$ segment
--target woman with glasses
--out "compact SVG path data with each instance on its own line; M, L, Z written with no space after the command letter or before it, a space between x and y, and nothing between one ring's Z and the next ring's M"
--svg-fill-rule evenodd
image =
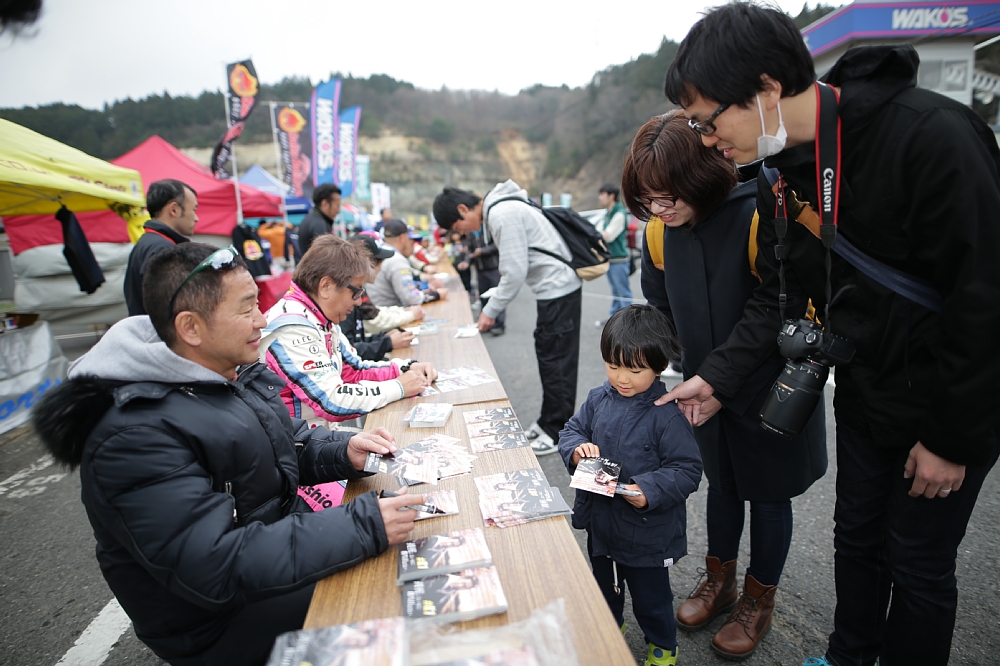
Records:
M648 220L643 243L642 290L649 303L664 312L676 328L684 350L682 364L685 379L694 375L713 348L727 342L756 285L756 181L739 183L735 164L717 151L703 146L700 135L712 131L710 118L695 126L678 112L650 119L636 134L623 164L623 203L640 219ZM707 495L708 551L703 579L677 611L678 626L689 631L703 628L725 610L734 609L712 638L712 648L723 657L741 659L751 655L770 626L775 593L792 538L792 500L825 473L827 463L823 400L801 435L787 441L760 426L759 409L785 362L777 352L759 360L758 371L733 398L706 402L693 423L709 484ZM750 504L750 560L742 595L737 590L737 557L744 524L746 501Z
M260 349L261 359L286 382L280 393L292 416L307 420L310 424L331 427L330 423L352 419L403 398L419 394L438 377L433 365L396 358L386 361L363 361L341 331L339 325L365 297L364 283L371 278L370 258L364 248L328 234L317 238L297 266L290 289L283 298L265 314L268 324L264 330Z

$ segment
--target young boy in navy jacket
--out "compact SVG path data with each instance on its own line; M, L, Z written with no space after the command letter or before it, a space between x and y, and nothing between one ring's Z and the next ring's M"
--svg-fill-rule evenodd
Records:
M668 570L686 552L686 498L699 487L703 463L690 425L674 402L660 408L652 403L667 392L658 375L680 356L680 346L668 320L657 308L634 304L618 311L609 319L602 334L601 347L609 381L591 390L585 403L560 432L558 449L571 475L582 458L600 456L622 462L619 487L640 493L636 496L618 495L607 497L577 489L572 525L588 532L588 548L594 576L616 620L624 627L624 586L628 583L635 616L649 646L645 666L675 665L677 657L676 628Z

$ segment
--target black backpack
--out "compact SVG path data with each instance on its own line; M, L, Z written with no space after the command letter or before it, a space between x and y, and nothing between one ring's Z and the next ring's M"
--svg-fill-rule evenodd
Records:
M517 201L533 207L543 214L563 239L571 253L571 260L567 260L553 251L536 247L527 248L555 258L573 268L580 278L589 281L606 274L610 266L610 252L600 232L577 212L569 208L555 207L541 207L534 203L515 196L511 196L494 201L487 210L487 215L492 208L499 203L507 201Z

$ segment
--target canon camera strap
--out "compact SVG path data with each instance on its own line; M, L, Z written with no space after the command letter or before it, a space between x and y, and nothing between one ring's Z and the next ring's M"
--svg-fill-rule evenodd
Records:
M829 327L832 296L832 262L831 251L837 237L838 208L841 173L841 120L839 114L839 95L833 87L818 81L816 85L817 103L815 150L816 160L818 213L820 220L820 238L826 250L825 263L826 276L824 325Z

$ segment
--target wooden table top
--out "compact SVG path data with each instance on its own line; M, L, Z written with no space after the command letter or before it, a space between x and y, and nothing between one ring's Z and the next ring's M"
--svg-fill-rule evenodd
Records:
M484 526L473 477L539 466L530 447L479 453L471 473L439 480L438 485L419 485L409 491L455 490L461 510L457 515L418 521L411 538L476 527L482 527L508 603L508 612L452 625L461 630L498 626L527 618L533 610L564 597L580 665L606 666L635 663L565 519L560 517L503 529ZM396 548L391 546L384 554L318 582L304 627L313 628L402 615L401 588L396 586ZM399 401L368 415L365 430L382 426L393 432L400 448L438 432L461 439L464 446L470 446L462 412L495 407L510 407L500 381L465 390ZM420 345L394 354L434 363L440 369L474 364L496 377L496 372L481 337L454 339L455 328L472 321L467 294L457 288L442 302L423 306L426 318L446 318L450 321L438 325L439 334L420 337ZM417 400L456 404L451 417L444 428L408 428L402 418ZM344 502L370 490L395 489L396 483L386 474L349 482Z

